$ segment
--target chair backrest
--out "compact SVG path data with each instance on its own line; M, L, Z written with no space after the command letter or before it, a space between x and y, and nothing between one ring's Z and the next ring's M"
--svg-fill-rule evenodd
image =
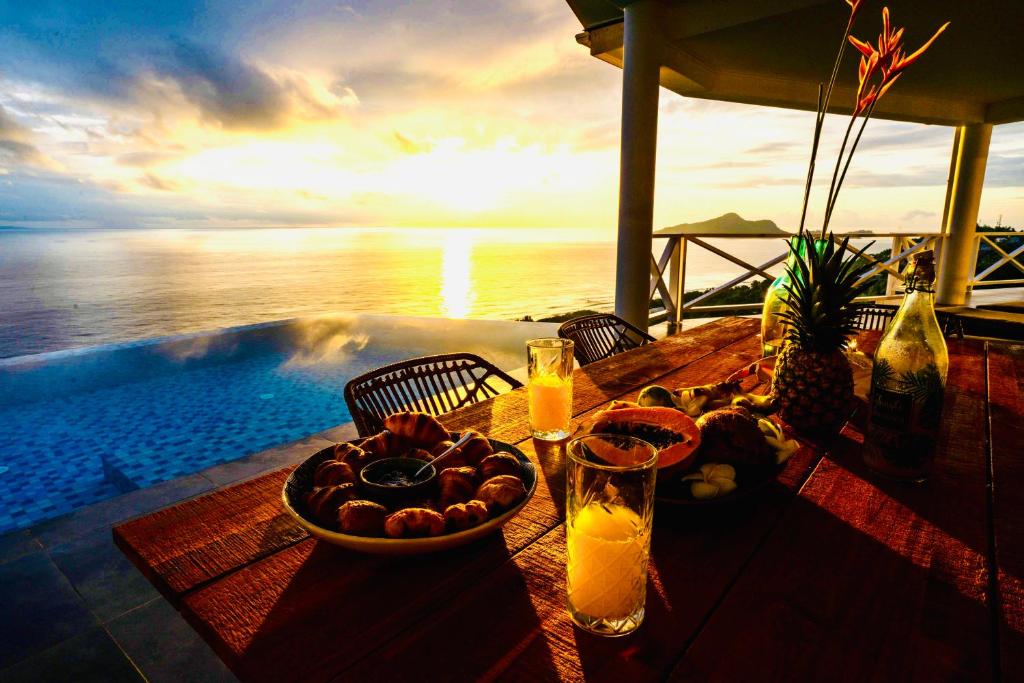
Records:
M574 356L581 367L654 341L653 337L622 319L610 314L595 314L572 319L559 326L558 337L574 341Z
M344 393L347 406L361 436L368 436L383 430L383 419L394 413L408 410L428 413L437 416L522 386L522 384L486 360L470 353L454 353L413 358L376 369L352 379L346 384Z
M899 308L895 305L871 303L858 305L857 328L864 330L884 330ZM964 338L963 322L961 318L955 314L937 311L936 316L944 336L949 337L955 336L960 338Z

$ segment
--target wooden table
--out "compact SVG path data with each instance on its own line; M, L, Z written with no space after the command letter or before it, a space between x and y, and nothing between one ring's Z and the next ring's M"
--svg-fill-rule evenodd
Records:
M497 535L449 553L400 559L356 555L313 540L284 514L278 497L288 470L279 470L123 524L114 530L116 542L243 680L568 679L633 680L1024 680L1024 490L1024 348L951 340L951 364L936 474L924 485L887 482L865 472L859 454L860 432L851 424L831 443L800 449L772 487L747 505L711 510L656 510L646 621L636 634L616 639L597 638L572 627L564 606L564 449L528 439L525 395L521 389L446 417L450 429L474 428L519 446L539 466L539 489L530 504ZM724 319L587 367L575 373L574 415L578 419L653 382L675 387L716 381L759 356L756 320Z

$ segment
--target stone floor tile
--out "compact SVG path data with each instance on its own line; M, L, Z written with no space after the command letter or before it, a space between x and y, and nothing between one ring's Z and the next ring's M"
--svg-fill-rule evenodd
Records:
M237 680L221 661L191 627L166 600L159 598L112 621L107 625L113 637L150 683L225 683Z
M199 473L218 486L250 478L281 467L299 462L333 443L318 436L311 436L304 439L260 452L246 457L209 468Z
M117 616L151 600L160 595L114 544L111 531L107 528L100 528L73 541L52 548L48 551L54 562L69 580L89 608L101 622L105 623Z
M45 553L34 553L0 565L0 668L5 667L61 642L96 625L96 621L68 581Z
M99 528L108 527L126 520L167 506L215 488L209 480L199 475L193 474L115 497L80 509L66 516L45 522L32 528L32 532L45 546L50 547L71 541Z
M15 560L32 553L41 552L42 546L28 529L11 532L0 536L0 564Z
M0 670L0 683L128 683L141 682L145 680L132 665L107 632L98 626L91 628L6 669Z

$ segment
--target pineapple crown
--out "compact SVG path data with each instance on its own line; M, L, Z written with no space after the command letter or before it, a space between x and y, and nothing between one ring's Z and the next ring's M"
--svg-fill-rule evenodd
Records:
M778 316L788 324L785 338L799 348L809 351L828 353L845 348L848 337L854 333L857 311L852 301L865 289L866 283L859 283L859 253L849 253L847 236L837 248L830 232L824 240L817 243L807 234L802 235L804 254L790 244L796 265L786 268L791 282L784 287L788 294L788 309Z

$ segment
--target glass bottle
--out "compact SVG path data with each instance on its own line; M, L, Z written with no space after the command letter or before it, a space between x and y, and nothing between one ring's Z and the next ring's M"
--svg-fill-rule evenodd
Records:
M877 472L898 479L920 481L926 479L934 460L948 370L948 350L934 310L934 256L930 250L918 254L908 267L903 302L882 336L874 358L870 396L870 407L863 454L866 464Z
M767 357L776 355L782 350L787 325L778 315L788 309L787 299L789 295L785 288L791 282L789 272L797 272L797 258L803 259L806 254L806 241L795 235L789 239L790 249L785 269L767 289L763 306L761 335L762 345L762 356ZM822 253L827 242L823 240L815 240L815 251Z

